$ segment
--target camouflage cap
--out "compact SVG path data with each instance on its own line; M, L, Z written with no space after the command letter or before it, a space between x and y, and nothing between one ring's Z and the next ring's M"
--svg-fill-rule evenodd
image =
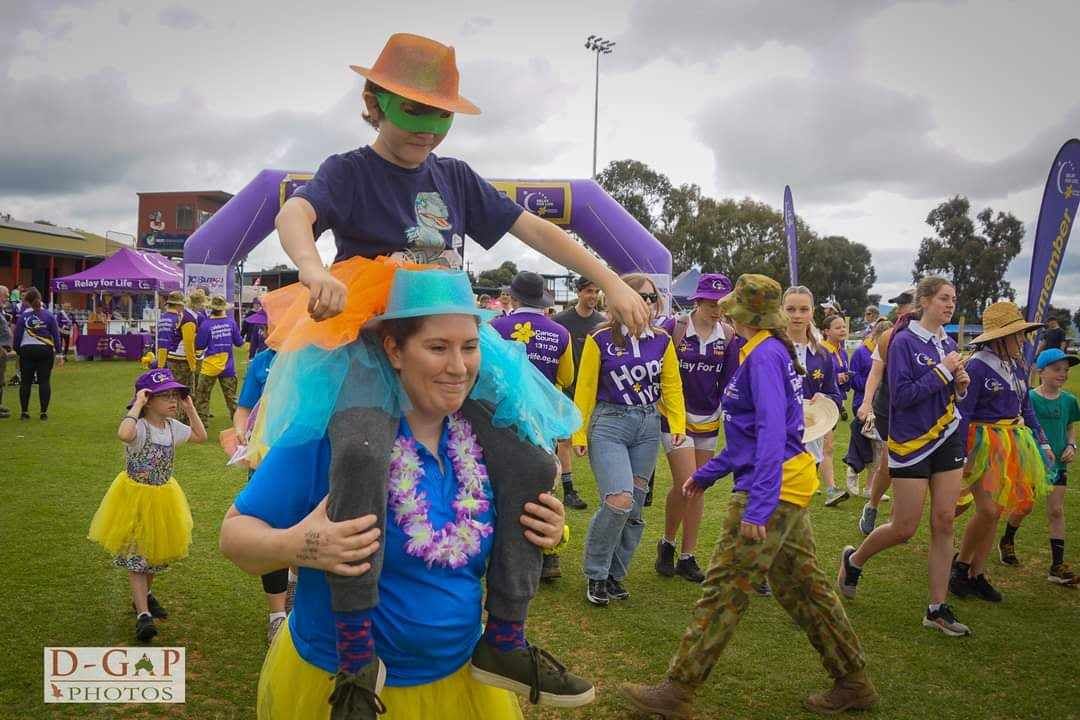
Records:
M210 301L210 307L214 310L223 310L227 309L229 305L226 299L222 296L214 295Z
M166 305L177 306L181 306L185 305L185 298L182 292L178 291L173 291L168 294L165 303Z
M774 280L761 274L744 274L739 277L732 293L719 303L720 310L735 320L752 327L767 329L785 329L789 321L781 308L782 287Z

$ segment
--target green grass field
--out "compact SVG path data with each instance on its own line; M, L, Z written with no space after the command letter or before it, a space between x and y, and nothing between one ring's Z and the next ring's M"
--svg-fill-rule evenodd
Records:
M246 479L244 471L226 468L217 444L181 448L175 472L191 503L195 526L191 556L160 577L154 589L172 615L161 624L157 644L187 647L187 705L43 705L42 646L130 645L134 639L127 579L85 535L92 515L124 459L115 431L139 368L135 363L95 361L69 364L54 373L54 397L48 423L37 420L37 396L31 400L32 421L0 420L0 557L4 619L0 637L0 718L82 717L105 718L191 717L200 719L253 717L256 683L265 647L266 608L258 578L245 575L218 554L219 521ZM992 559L989 570L1007 598L999 607L975 601L955 601L960 618L975 629L972 638L950 639L920 627L926 596L926 527L908 545L893 549L868 564L858 598L847 610L863 643L883 702L869 716L887 718L1080 718L1080 593L1047 584L1048 553L1045 514L1040 506L1018 534L1019 569L1006 568ZM619 683L660 679L685 625L699 589L685 580L660 578L653 570L654 548L663 523L663 494L671 484L666 461L658 463L658 503L647 509L647 532L627 584L632 599L607 609L587 605L580 572L581 544L597 493L586 462L575 464L576 484L592 508L568 514L574 537L562 553L563 579L543 588L532 608L529 636L596 683L599 697L593 706L563 713L525 708L527 718L633 718L617 691ZM800 718L802 697L827 685L827 678L809 644L773 599L757 597L699 700L699 718ZM825 508L819 495L812 506L820 563L832 577L842 545L860 540L856 522L862 501L852 500L836 509ZM728 496L723 482L708 493L700 562L705 566ZM1068 492L1069 558L1080 565L1080 500L1074 485ZM211 437L226 426L224 403L218 393L214 399ZM849 430L842 424L837 436L837 477ZM17 411L17 390L5 387L5 405Z

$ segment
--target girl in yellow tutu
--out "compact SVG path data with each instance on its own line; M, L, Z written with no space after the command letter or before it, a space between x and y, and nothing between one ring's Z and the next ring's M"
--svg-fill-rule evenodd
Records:
M200 443L207 439L206 431L196 411L187 386L177 382L169 369L154 369L140 375L135 384L135 396L116 433L125 446L126 466L114 480L92 520L88 537L114 555L114 565L127 570L136 614L136 639L145 643L158 634L153 618L165 619L168 614L150 591L154 576L165 570L170 563L187 556L191 536L192 518L186 497L172 474L175 447L188 441ZM173 419L181 403L191 426Z

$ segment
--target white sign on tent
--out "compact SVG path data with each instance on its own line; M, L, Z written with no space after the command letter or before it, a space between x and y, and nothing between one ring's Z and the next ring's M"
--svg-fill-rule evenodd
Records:
M186 295L196 288L202 287L211 295L226 296L226 283L229 267L224 265L215 265L188 263L184 265L184 291Z

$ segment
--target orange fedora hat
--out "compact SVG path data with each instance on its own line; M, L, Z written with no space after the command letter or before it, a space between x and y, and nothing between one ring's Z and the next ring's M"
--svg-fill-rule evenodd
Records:
M479 108L459 94L459 77L454 48L422 36L398 32L390 37L373 66L369 68L350 64L351 69L376 84L391 92L411 100L452 112L475 115L481 114Z

